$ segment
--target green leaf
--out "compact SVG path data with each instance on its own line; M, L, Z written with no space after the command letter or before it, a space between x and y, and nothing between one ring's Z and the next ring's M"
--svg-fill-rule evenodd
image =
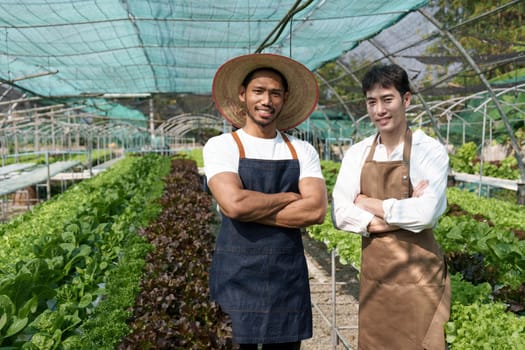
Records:
M451 228L447 235L447 239L456 240L463 240L463 232L462 227L459 226L455 226Z
M59 246L63 249L67 251L70 255L76 247L76 245L72 243L61 243Z
M35 345L38 349L53 349L54 347L54 342L52 338L49 334L42 332L33 335L31 339L31 343Z
M18 316L22 318L26 317L31 313L32 313L36 312L38 305L38 297L36 294L24 304L22 308L20 308L18 312Z
M92 252L92 248L89 246L85 244L81 245L76 253L70 261L65 265L64 270L66 273L69 272L75 262L83 257L88 256Z
M78 305L79 308L84 308L88 306L92 301L93 299L91 294L89 293L85 293L87 294L83 295Z
M28 318L19 318L15 316L14 316L10 326L9 327L6 332L5 336L6 338L14 335L18 333L24 329L28 323Z
M508 244L504 243L497 243L490 246L490 247L496 256L501 259L504 259L507 253L508 253L512 250L511 249Z
M62 334L63 334L62 330L58 329L56 329L52 336L54 345L52 349L58 349L61 342Z
M16 310L16 306L15 305L10 298L6 295L0 295L0 312L1 314L14 315Z
M0 332L7 324L7 315L6 313L2 313L0 317ZM1 331L0 333L1 335ZM1 345L1 341L0 343Z

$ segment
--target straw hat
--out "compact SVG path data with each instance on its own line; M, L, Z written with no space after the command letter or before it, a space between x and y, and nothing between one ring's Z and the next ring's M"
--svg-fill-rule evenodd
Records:
M284 131L295 127L307 119L317 106L319 91L316 79L311 71L300 63L287 57L274 54L248 54L231 59L222 65L217 71L213 80L212 95L216 107L223 117L238 128L244 127L246 119L246 112L239 99L239 94L242 83L246 76L252 71L259 68L268 67L274 68L283 74L288 84L288 97L277 119L277 129Z

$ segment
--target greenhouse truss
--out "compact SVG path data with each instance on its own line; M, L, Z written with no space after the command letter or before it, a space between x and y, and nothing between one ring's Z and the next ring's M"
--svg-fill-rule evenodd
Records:
M209 238L210 248L216 236L206 222L216 204L207 192L201 168L188 159L213 136L235 129L215 109L211 89L213 77L220 65L236 56L253 53L271 53L292 57L313 72L319 85L319 105L302 124L286 132L312 143L322 161L322 168L329 194L347 147L377 132L367 113L360 80L372 65L394 63L407 69L414 94L407 111L408 125L438 139L449 151L447 210L432 232L449 244L442 245L449 258L464 259L468 274L479 275L483 264L493 285L477 284L475 288L488 287L488 305L497 317L485 316L477 305L482 297L464 287L468 281L453 281L453 298L476 298L473 316L453 304L451 318L468 319L474 325L444 326L448 345L455 350L454 340L478 341L463 329L475 328L476 335L492 337L477 326L515 332L496 341L523 343L523 307L515 324L500 316L510 312L493 308L494 295L516 285L524 292L523 237L525 198L525 0L265 0L1 0L0 5L0 215L3 245L4 275L12 265L17 276L4 279L6 287L0 295L0 345L8 346L5 340L20 342L67 337L80 339L84 329L96 329L86 335L94 342L106 342L99 329L120 342L130 321L151 341L155 331L165 331L172 340L177 336L164 316L149 324L120 302L128 298L149 314L149 305L126 289L135 288L127 273L136 268L137 284L153 287L151 305L168 310L196 309L174 290L170 274L179 275L185 261L197 266L196 249L210 256L203 245L188 247L192 254L183 253L183 239L193 244ZM346 302L336 302L339 284L350 290L346 282L336 284L336 259L352 268L358 288L362 236L338 232L328 214L323 224L309 226L304 238L312 239L331 255L319 285L328 286L332 295L312 304L329 326L332 349L352 349L340 330L346 329L356 333L359 326L339 327L335 310ZM42 278L50 265L65 266L63 295L50 299L42 283L25 290L28 269L35 267ZM40 322L65 329L29 339L37 323L23 324L37 308L65 311L73 313ZM452 170L453 158L465 145L475 152L471 173ZM174 320L182 333L193 333L201 326L205 338L214 336L203 320L220 316L214 308L212 316L201 317L194 325L188 319ZM498 166L508 160L509 178L488 177L482 166L491 161ZM483 186L507 199L517 193L518 203L478 201ZM184 287L209 273L191 272L176 280ZM52 255L41 268L32 255L54 254L61 249L71 256ZM24 305L17 311L6 302L8 288ZM92 325L72 326L81 309ZM193 283L190 299L209 296ZM162 207L157 224L141 227ZM120 344L147 347L132 336ZM150 263L158 259L165 270L149 270ZM154 280L143 283L146 275L162 277L166 285ZM167 253L169 261L150 255L148 251ZM92 291L78 283L80 275L92 284ZM66 340L52 348L77 348ZM522 296L519 303L506 305L510 309L524 306ZM358 321L358 302L350 313ZM149 154L173 155L182 152L180 159ZM166 302L159 297L163 287L167 292ZM58 300L67 294L67 308ZM219 326L221 337L230 327ZM44 290L41 301L34 293ZM68 301L80 297L78 305ZM111 168L105 175L90 178ZM172 303L183 298L185 305ZM331 307L332 317L323 313ZM170 235L180 229L182 236ZM100 307L118 301L110 308ZM168 176L169 169L180 168ZM173 259L179 253L182 262Z
M466 27L477 25L482 26L493 17L523 11L524 0L500 1L483 13L467 18L456 24L442 23L436 17L441 1L380 1L316 0L236 1L76 0L41 0L21 1L7 0L0 3L0 129L2 166L8 157L30 151L59 150L85 150L88 143L93 149L117 145L129 151L195 145L195 135L204 130L226 131L231 130L213 107L210 96L211 81L216 70L225 61L235 56L255 52L276 53L292 57L315 72L324 98L310 118L291 132L315 144L326 159L333 156L333 149L350 144L374 132L362 107L359 78L370 64L392 62L407 68L415 90L415 98L410 111L411 123L429 130L444 143L457 146L472 140L480 145L496 138L506 138L519 163L521 180L525 180L524 151L512 132L524 120L525 51L520 49L503 53L472 53L463 45ZM510 73L504 78L493 79L492 71L504 65ZM203 96L205 101L196 105L184 104L188 96ZM458 87L457 77L477 78ZM162 96L174 103L161 111ZM334 66L329 76L325 68L328 63ZM508 38L518 47L524 43Z

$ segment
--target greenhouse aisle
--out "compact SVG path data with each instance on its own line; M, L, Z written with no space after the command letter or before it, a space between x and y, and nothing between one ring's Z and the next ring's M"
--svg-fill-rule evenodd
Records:
M357 271L349 265L342 265L336 261L336 323L339 333L347 344L340 340L334 348L332 337L332 328L329 323L332 319L332 292L331 269L331 255L323 243L313 240L306 235L302 237L309 270L312 303L316 305L313 309L313 337L303 342L301 350L336 350L357 349L357 328L359 283L357 277Z

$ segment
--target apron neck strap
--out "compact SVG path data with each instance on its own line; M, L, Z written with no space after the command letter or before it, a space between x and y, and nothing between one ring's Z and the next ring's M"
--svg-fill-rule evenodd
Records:
M242 143L237 133L237 131L235 131L231 133L238 147L239 151L239 158L245 158L245 151Z
M281 136L286 143L291 153L292 157L294 160L298 159L298 157L295 149L292 144L287 135L282 132L280 132L281 134Z
M411 129L407 128L405 136L404 146L403 155L403 160L407 165L407 167L410 163L410 158L412 142L412 134Z
M412 133L409 127L406 130L403 148L403 163L409 168L412 142ZM377 133L372 144L370 151L367 157L366 161L371 161L373 160L373 156L375 152L375 149L379 139L379 133Z
M373 156L375 152L376 146L378 142L379 138L379 133L377 133L372 143L372 145L367 157L366 161L371 161L373 160Z
M239 158L245 158L245 150L237 132L238 131L235 131L231 133L238 147L239 151ZM292 157L292 159L297 160L298 158L297 153L287 135L282 132L280 132L281 136L285 142L291 153Z

